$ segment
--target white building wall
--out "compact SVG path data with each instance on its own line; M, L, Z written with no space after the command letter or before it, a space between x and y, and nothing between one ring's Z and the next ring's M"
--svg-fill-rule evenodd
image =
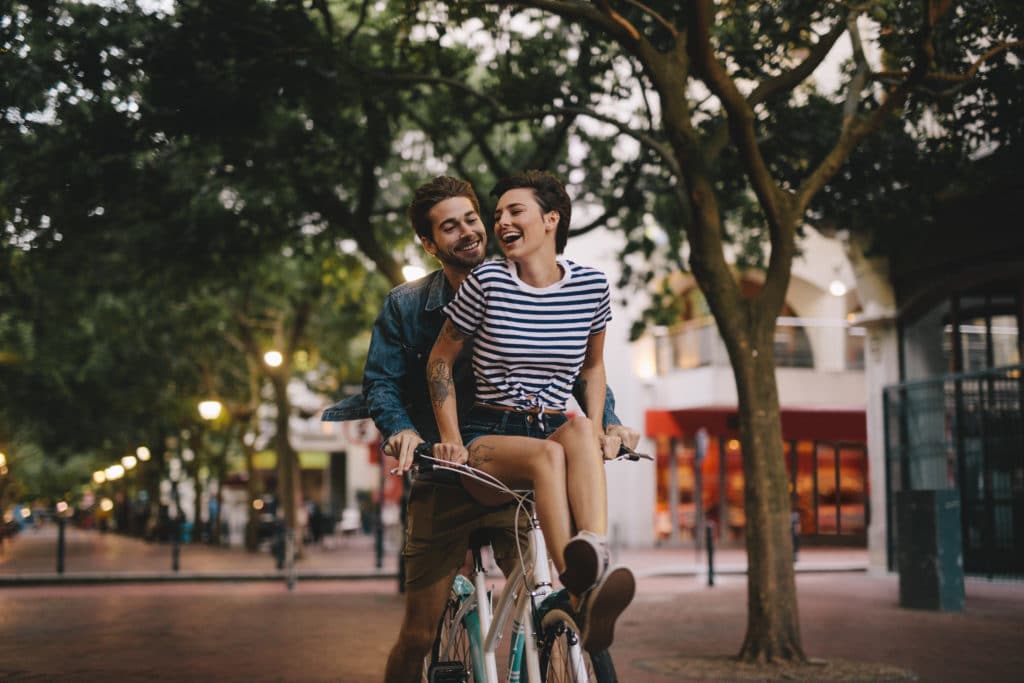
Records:
M616 411L623 422L643 433L645 412L649 409L679 409L706 406L735 406L737 389L729 365L682 370L655 377L653 340L648 336L632 344L628 338L630 328L647 304L646 295L615 288L620 272L619 255L626 244L621 234L598 230L569 240L565 255L572 260L604 270L613 286L613 319L607 333L605 353L608 381L616 396ZM840 242L810 232L801 245L803 254L795 260L787 302L799 317L831 321L832 325L808 330L817 368L781 368L776 372L782 406L830 408L863 408L865 404L864 372L845 370L846 313L853 293L840 298L829 294L829 284L837 278L853 292L855 280ZM620 463L608 466L609 526L614 542L631 547L648 547L654 544L655 468L652 463ZM654 445L649 439L641 439L641 451L654 454Z

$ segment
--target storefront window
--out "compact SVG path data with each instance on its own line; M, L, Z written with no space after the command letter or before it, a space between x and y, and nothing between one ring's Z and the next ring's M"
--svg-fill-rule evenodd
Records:
M1021 363L1021 357L1019 284L1008 283L988 286L967 292L958 292L925 312L903 322L901 348L904 380L910 381L935 377L950 373L967 373Z

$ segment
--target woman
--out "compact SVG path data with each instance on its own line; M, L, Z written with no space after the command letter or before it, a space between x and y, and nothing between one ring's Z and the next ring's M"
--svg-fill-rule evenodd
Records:
M483 263L471 272L445 311L447 318L427 364L428 384L442 442L434 448L437 458L467 462L513 487L532 488L549 553L576 609L584 647L593 653L607 648L612 642L615 620L631 600L636 586L631 572L623 567L610 567L607 540L607 506L600 423L581 416L568 419L564 411L577 375L584 387L583 408L587 415L601 416L606 388L603 352L606 325L611 318L608 279L600 272L560 257L566 243L572 205L561 181L546 172L528 171L500 181L491 194L498 197L493 232L506 258ZM471 338L477 401L460 424L450 369ZM468 480L463 485L483 503L497 502L493 489Z

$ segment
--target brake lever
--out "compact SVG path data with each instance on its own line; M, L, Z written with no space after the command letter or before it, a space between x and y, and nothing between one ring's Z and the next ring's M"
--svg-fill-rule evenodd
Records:
M624 455L630 460L635 461L642 459L653 461L655 459L648 454L638 452L628 446L625 443L621 443L619 453L620 457Z

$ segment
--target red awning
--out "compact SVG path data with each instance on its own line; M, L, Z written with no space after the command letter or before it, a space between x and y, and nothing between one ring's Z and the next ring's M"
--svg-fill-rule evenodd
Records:
M860 409L788 408L782 408L781 413L783 439L863 442L867 441L865 411ZM645 417L645 434L652 438L659 436L680 437L691 437L703 426L711 436L735 438L739 436L739 420L736 406L710 406L677 410L647 410Z

